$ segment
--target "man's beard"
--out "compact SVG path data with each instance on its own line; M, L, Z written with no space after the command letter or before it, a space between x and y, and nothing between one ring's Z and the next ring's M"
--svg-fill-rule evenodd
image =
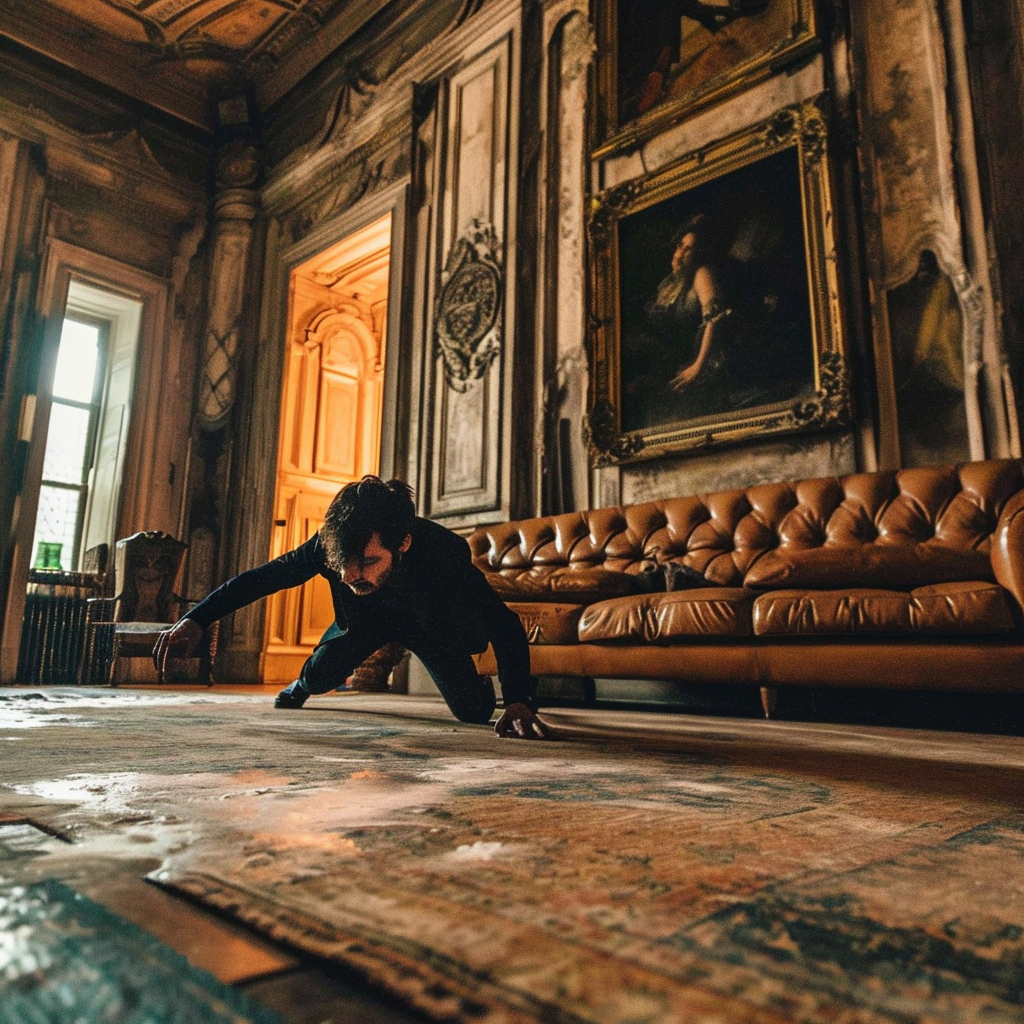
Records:
M347 585L351 590L358 595L363 596L370 594L377 590L379 586L365 581L359 581Z
M359 596L366 596L376 592L382 588L386 583L392 579L400 563L402 553L395 551L392 556L392 565L384 575L375 584L365 580L360 580L350 584L346 584L353 592Z

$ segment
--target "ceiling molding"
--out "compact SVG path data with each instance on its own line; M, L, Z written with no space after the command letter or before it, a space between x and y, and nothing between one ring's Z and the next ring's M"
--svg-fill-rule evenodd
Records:
M134 5L110 0L3 0L0 35L132 98L208 132L216 130L216 102L222 91L251 88L258 108L265 111L385 10L404 7L398 0L135 0Z
M280 46L280 41L276 36L257 50L250 59L251 75L258 108L265 110L285 95L322 62L346 43L374 17L387 8L394 6L394 0L346 0L335 15L327 20L319 29L301 40L301 45ZM270 56L274 49L280 49L281 56ZM276 35L283 36L287 31L286 25Z
M405 60L376 88L367 94L355 117L338 118L338 103L344 99L345 83L337 82L334 89L336 99L327 113L327 119L312 142L291 149L283 160L271 169L270 177L261 190L265 208L275 209L288 203L290 195L303 190L305 182L321 181L330 176L332 168L363 147L377 145L382 134L390 131L393 125L408 118L414 89L417 84L434 80L458 67L464 59L470 40L481 49L494 44L506 34L518 32L519 0L486 0L477 10L474 3L471 27L456 18L445 32L440 33L412 59ZM426 7L433 0L421 0L420 7Z
M215 125L214 112L207 83L196 77L189 77L171 63L158 63L149 67L143 59L139 46L110 35L91 24L41 1L30 4L5 4L0 34L131 97L207 131L212 131Z

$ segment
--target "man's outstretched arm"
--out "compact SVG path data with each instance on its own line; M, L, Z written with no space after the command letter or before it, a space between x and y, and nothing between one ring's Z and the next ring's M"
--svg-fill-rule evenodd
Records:
M161 632L154 647L153 660L158 670L165 670L168 657L189 657L196 651L206 628L226 615L280 590L300 585L319 573L323 566L319 537L315 536L300 547L258 567L239 574L226 582L191 609L174 625Z
M464 564L465 576L463 584L471 595L475 606L480 609L487 625L488 638L494 650L505 708L495 725L495 731L499 736L525 739L550 738L549 730L531 706L537 681L530 672L529 644L521 620L491 588L483 574L467 558Z

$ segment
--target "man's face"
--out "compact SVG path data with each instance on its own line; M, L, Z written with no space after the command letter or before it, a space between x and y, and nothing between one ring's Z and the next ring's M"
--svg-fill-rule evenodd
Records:
M392 552L382 545L379 534L374 531L363 553L362 560L350 559L345 562L341 574L342 581L356 594L363 596L373 593L388 579L394 568L395 557ZM412 538L407 536L399 549L402 553L408 549Z

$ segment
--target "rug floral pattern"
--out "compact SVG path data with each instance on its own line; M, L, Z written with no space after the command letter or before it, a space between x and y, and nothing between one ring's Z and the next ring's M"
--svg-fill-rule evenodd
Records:
M905 794L858 780L784 775L709 756L595 756L591 747L518 763L478 763L455 754L419 763L407 733L381 742L409 757L396 763L373 743L362 745L366 766L345 784L383 795L405 792L410 802L388 821L337 829L333 851L283 844L277 835L250 836L237 863L167 868L160 878L312 950L340 957L438 1017L502 1021L544 1019L622 1024L689 1019L735 1021L983 1021L1024 1019L1024 817L1011 809L971 808L952 796ZM467 775L513 777L466 785Z
M19 762L1 791L56 827L88 841L102 826L160 853L152 880L205 902L295 946L338 960L436 1019L493 1024L656 1024L679 1021L837 1024L998 1024L1024 1018L1024 740L1013 737L663 716L646 734L636 718L551 712L557 738L548 744L508 741L397 699L353 695L288 715L229 698L151 708L144 720L128 707L83 707L77 717L55 705L49 741L63 771L38 782L45 750Z

